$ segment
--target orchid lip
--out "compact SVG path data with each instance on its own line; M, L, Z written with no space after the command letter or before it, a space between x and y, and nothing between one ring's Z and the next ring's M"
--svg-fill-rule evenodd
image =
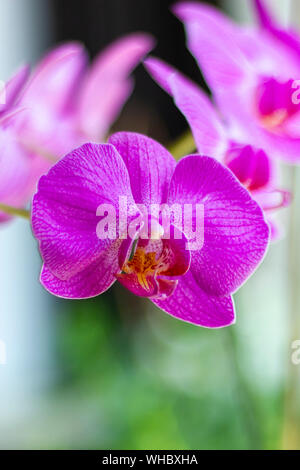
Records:
M137 248L132 258L124 265L122 270L122 274L130 274L135 273L141 286L146 290L149 290L148 276L154 276L159 272L159 268L160 260L156 258L156 253L152 252L146 253L145 249L141 248Z
M299 102L294 100L295 91L294 80L290 80L283 82L279 81L272 77L263 78L258 85L256 91L256 97L258 117L261 122L269 131L277 133L284 133L285 131L284 127L289 119L299 112Z
M187 272L190 268L191 256L190 251L185 248L186 240L184 234L180 240L163 238L164 232L163 228L158 222L153 226L157 229L151 232L151 238L147 239L140 237L141 233L137 235L136 239L129 242L125 239L120 247L119 258L120 272L115 275L120 283L139 296L164 299L170 296L176 288L179 278Z

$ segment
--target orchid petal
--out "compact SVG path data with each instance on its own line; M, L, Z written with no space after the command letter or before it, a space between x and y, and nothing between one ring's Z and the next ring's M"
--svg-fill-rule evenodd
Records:
M155 57L148 57L143 63L146 69L158 84L168 93L172 96L172 92L169 81L172 75L173 75L179 72L174 68L165 62Z
M239 85L251 75L251 68L242 53L235 40L236 30L235 24L217 10L202 4L192 3L187 3L175 4L174 13L184 22L187 34L189 48L201 67L208 84L213 89L218 88L223 89L229 87L233 88Z
M65 298L80 299L94 297L101 294L109 288L116 280L116 274L119 270L118 263L118 249L120 245L120 240L116 240L109 248L101 253L98 258L84 269L67 280L62 280L54 276L50 270L44 265L41 274L41 283L49 292L59 297Z
M136 133L120 132L110 136L109 142L116 148L126 164L130 178L132 192L136 203L145 205L148 207L152 204L160 204L166 202L170 181L176 165L175 159L172 156L165 148L151 138Z
M145 34L132 34L116 41L107 48L96 59L85 79L82 89L79 102L79 125L83 132L91 139L97 140L105 135L112 123L117 117L121 109L131 92L132 88L132 81L128 78L132 71L153 46L153 42L151 37Z
M169 203L192 204L204 204L204 244L201 250L193 251L191 268L202 288L213 295L228 295L234 291L251 275L263 258L268 244L269 229L264 219L261 209L248 192L238 181L233 174L214 159L197 155L193 155L183 158L177 165L170 186Z
M252 0L253 7L256 14L261 27L271 34L273 38L278 40L285 46L289 48L291 52L299 57L300 53L300 38L299 34L295 31L291 30L285 30L281 28L276 23L270 12L268 10L265 4L262 0Z
M128 206L135 207L130 188L129 175L122 159L114 147L108 144L86 144L66 156L50 169L49 173L39 180L38 191L33 200L32 217L32 225L34 234L40 243L40 249L45 265L54 275L62 280L68 280L98 259L101 253L114 243L110 238L99 239L96 232L99 219L97 209L102 204L109 204L116 212L116 227L118 227L121 214L119 212L119 195L126 196ZM120 234L121 227L116 233L116 239Z
M291 194L289 191L278 189L274 189L270 188L263 191L255 191L253 194L253 198L257 201L264 211L270 211L290 206L291 198Z
M40 62L26 88L24 94L22 101L24 105L34 106L38 109L46 103L48 107L56 112L62 112L67 110L76 99L76 90L79 86L79 83L87 63L86 53L84 49L80 44L74 43L67 43L54 49Z
M199 153L206 155L210 155L221 160L227 145L226 133L220 118L209 99L199 87L170 66L158 59L151 57L144 62L147 69L160 86L172 96L178 108L185 116L191 128Z
M31 178L32 164L30 156L25 153L16 140L14 134L8 129L0 129L0 145L1 149L0 156L0 165L1 169L0 174L0 203L9 205L23 209L28 200L32 190L32 182ZM0 212L0 222L7 221L11 217Z
M14 105L16 104L17 99L25 84L28 78L31 69L27 65L20 68L14 76L5 84L4 89L0 91L0 115L8 110Z
M231 171L233 172L240 182L246 186L250 191L254 191L263 188L270 182L271 176L271 161L263 150L259 149L255 149L249 145L245 146L242 146L238 144L233 144L226 154L226 164Z
M218 328L228 326L235 322L235 315L233 302L231 297L216 297L206 293L199 285L195 277L192 272L189 272L181 278L173 294L164 300L158 299L151 299L156 306L172 316L189 323L208 328Z

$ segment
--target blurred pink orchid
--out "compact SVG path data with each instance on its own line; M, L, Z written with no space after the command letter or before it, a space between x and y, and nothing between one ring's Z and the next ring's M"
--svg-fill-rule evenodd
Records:
M257 147L262 148L271 155L292 162L300 161L299 147L300 143L300 105L293 102L294 81L300 77L300 67L299 56L288 41L276 34L270 34L270 30L237 25L218 10L203 4L190 2L177 4L174 9L175 14L182 20L185 26L188 40L188 47L197 60L220 109L233 126L236 135L243 140L254 142ZM264 16L264 23L268 18Z
M26 204L34 192L39 178L55 161L79 145L87 141L101 141L116 118L133 88L133 82L129 75L133 69L149 51L152 46L152 38L145 34L133 34L119 40L112 44L96 58L93 64L87 69L87 53L79 43L66 43L51 51L38 65L29 80L29 69L25 66L12 78L4 88L0 97L0 157L1 169L0 176L0 203L20 208ZM6 215L0 214L0 222L11 218Z
M102 141L110 127L119 114L133 87L133 81L129 76L134 68L149 51L153 44L152 40L147 34L133 34L116 41L100 54L89 68L87 67L88 59L85 49L78 43L66 43L50 52L37 66L23 93L20 104L29 111L21 117L18 128L23 142L29 149L53 158L56 160L77 146L87 141Z
M1 91L0 100L0 193L0 202L6 205L18 207L22 207L28 199L32 193L34 185L34 170L39 166L35 158L30 156L23 148L16 136L15 130L16 126L16 122L23 110L16 105L20 93L29 75L29 69L25 66L20 69L5 85ZM0 223L10 219L9 215L0 212Z
M150 58L145 61L146 68L159 85L171 95L180 111L184 114L191 128L197 147L198 152L202 155L208 155L217 159L229 168L246 188L251 192L252 196L261 206L265 212L270 225L273 239L277 238L279 234L277 227L272 219L272 213L276 210L289 204L290 197L289 192L278 188L274 164L264 151L255 147L244 141L236 139L232 128L226 125L206 94L199 87L170 66L157 58Z

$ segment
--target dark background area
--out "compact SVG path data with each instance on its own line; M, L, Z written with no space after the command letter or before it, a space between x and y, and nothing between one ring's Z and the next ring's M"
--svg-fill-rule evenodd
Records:
M151 34L156 39L156 46L152 53L168 62L205 87L202 77L197 65L185 46L185 36L183 26L179 20L172 14L171 8L176 2L172 0L79 0L69 1L53 0L53 11L55 40L60 42L72 39L84 42L92 58L112 41L125 34L138 31L143 31ZM143 124L140 120L131 122L127 119L120 122L118 127L130 126L129 130L146 131L155 137L163 140L175 138L187 127L184 119L174 106L171 99L157 86L141 65L135 72L136 82L134 93L126 108L126 114L134 116L144 114L147 124ZM205 3L217 5L218 1L209 1Z

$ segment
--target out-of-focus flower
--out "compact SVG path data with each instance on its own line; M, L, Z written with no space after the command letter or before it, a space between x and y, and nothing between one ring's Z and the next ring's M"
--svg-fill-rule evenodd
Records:
M0 100L0 203L21 208L26 204L35 191L38 179L54 163L61 157L86 141L101 141L121 110L124 103L132 91L133 81L129 74L152 47L152 38L145 34L132 34L113 43L96 58L93 64L88 68L86 50L78 43L67 43L51 51L38 65L29 79L29 67L23 67L1 91ZM0 213L0 222L5 221L11 217Z
M21 68L1 90L0 103L0 203L17 207L22 207L34 191L36 176L35 170L40 165L35 159L26 152L18 140L16 133L16 123L20 115L25 111L17 106L18 97L29 75L29 68L25 66ZM0 211L0 222L4 222L12 218Z
M257 147L262 148L269 154L291 162L298 162L300 158L299 150L300 140L300 108L298 102L294 101L294 81L300 77L300 66L299 57L287 42L271 34L268 30L249 26L239 26L216 9L199 3L180 3L175 6L174 12L184 23L186 29L189 48L197 60L221 111L231 123L237 137L253 142Z
M130 76L133 69L149 51L153 44L151 37L145 34L132 34L114 42L100 54L89 68L87 55L85 49L79 43L67 43L51 51L37 66L19 103L29 111L21 117L19 124L19 131L24 145L30 150L56 160L85 142L90 141L101 142L112 124L119 114L133 87L133 82Z
M263 208L272 229L272 239L276 238L280 235L271 215L275 210L288 205L290 198L289 192L278 188L274 163L263 150L240 140L235 139L234 132L230 126L226 126L220 115L204 92L198 86L167 64L157 58L150 58L145 61L146 68L161 87L167 91L173 98L175 103L187 119L193 134L199 154L212 156L228 167L245 187L251 192L252 196Z
M215 328L231 324L234 320L234 307L230 296L253 272L263 258L268 242L269 230L260 207L229 170L214 159L197 155L187 156L177 163L165 148L148 137L130 133L117 133L111 137L108 144L86 144L70 153L53 166L48 173L40 179L37 194L33 197L32 224L34 235L38 240L44 264L40 280L47 290L55 295L67 298L85 298L98 295L107 290L117 279L126 287L137 295L149 298L164 311L182 320L207 327ZM153 205L192 207L197 204L203 205L204 244L198 249L188 249L186 230L183 235L176 219L172 217L170 236L165 238L165 227L160 218L155 216L152 211ZM100 236L97 228L100 218L99 208L103 205L109 213L111 207L117 216L114 235L109 238ZM151 223L155 228L155 236L142 236L141 207L148 209ZM129 238L128 231L134 226L134 236ZM126 200L126 204L120 208L120 197ZM192 224L196 223L193 211ZM174 236L180 232L181 237Z

